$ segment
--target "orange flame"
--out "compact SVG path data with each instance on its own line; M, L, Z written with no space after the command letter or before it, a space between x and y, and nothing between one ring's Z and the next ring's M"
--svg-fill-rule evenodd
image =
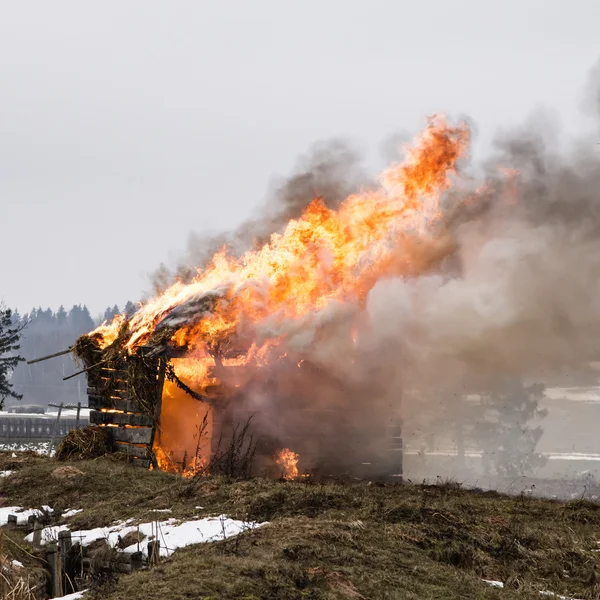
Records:
M282 233L274 233L265 245L236 259L224 249L215 255L208 266L189 283L178 282L140 308L127 322L128 336L126 346L131 350L146 342L158 326L178 308L198 299L194 322L177 322L171 342L176 346L198 351L208 356L208 347L216 347L235 333L255 339L256 326L266 323L275 324L290 320L307 320L333 302L360 304L371 287L383 276L394 274L409 274L421 268L419 246L440 244L433 240L433 228L439 220L441 195L451 184L450 175L456 171L456 163L465 153L470 139L467 126L450 126L442 116L432 118L403 163L394 165L383 173L377 188L349 196L336 211L328 208L317 198L309 204L300 218L291 220ZM123 328L123 317L119 316L111 323L102 325L94 332L101 334L105 346L113 342ZM267 350L256 340L251 352L239 360L245 362L266 356ZM278 342L275 335L267 342L271 346Z
M187 349L187 358L178 361L177 374L201 394L218 385L221 367L263 366L274 356L278 361L287 355L281 351L273 351L284 338L290 324L301 330L332 304L343 304L351 308L362 306L369 291L383 276L416 274L423 271L431 261L444 256L452 250L444 234L440 203L461 158L468 149L469 131L465 125L451 127L442 116L431 119L421 136L407 152L405 162L391 166L380 177L377 187L348 196L336 210L329 209L319 198L312 200L299 218L290 220L283 231L272 235L267 243L236 258L226 248L216 253L210 262L190 283L178 282L144 305L128 320L120 314L110 323L104 323L93 332L100 338L103 349L120 337L130 353L147 343L158 328L162 326L173 347ZM185 405L185 394L178 395L175 385L167 381L164 388L160 430L153 444L158 464L162 470L182 472L183 456L199 456L180 438L188 436L187 429L198 422L197 408ZM298 455L288 449L277 452L276 463L283 467L285 479L298 478ZM202 470L204 458L195 459L183 469L185 475L192 476ZM244 349L228 353L237 339ZM350 332L356 346L357 330ZM234 387L244 384L241 375ZM206 447L203 458L210 453Z
M275 455L275 463L283 468L283 479L290 480L297 479L299 475L298 465L299 454L292 452L289 448L285 448L278 451Z

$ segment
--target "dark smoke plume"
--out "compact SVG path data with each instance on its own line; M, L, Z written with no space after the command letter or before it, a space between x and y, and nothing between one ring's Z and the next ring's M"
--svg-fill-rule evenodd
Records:
M348 443L362 445L366 456L379 439L370 424L386 421L404 397L404 412L407 419L431 410L459 421L465 405L457 400L469 392L505 388L506 382L532 378L543 381L564 372L577 371L600 358L600 145L595 134L600 124L600 70L595 69L588 91L589 105L597 107L593 135L562 148L559 128L542 113L521 126L498 136L492 157L472 173L484 173L463 179L448 196L439 234L450 241L444 260L422 258L431 268L421 275L381 279L368 295L365 314L354 307L332 304L316 316L304 321L263 325L265 337L276 335L287 340L281 348L309 364L292 377L288 366L272 367L268 381L256 383L245 392L251 405L265 415L268 430L282 441L293 431L316 444L325 444L317 454L332 460L346 452ZM297 215L314 196L321 196L331 208L368 181L354 154L342 143L321 147L301 163L297 173L275 189L263 216L247 223L233 233L213 238L193 237L185 263L201 267L217 248L229 243L235 254L263 241ZM282 397L303 397L311 410L338 410L332 422L339 424L314 436L315 420L301 423L288 415ZM349 329L361 322L359 340L354 342ZM407 399L406 390L419 390L423 393ZM193 273L185 268L176 274L186 279ZM435 402L414 400L426 396Z

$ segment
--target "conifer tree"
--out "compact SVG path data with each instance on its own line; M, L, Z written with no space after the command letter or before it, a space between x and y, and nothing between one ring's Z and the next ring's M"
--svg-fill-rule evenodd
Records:
M2 408L4 401L8 396L17 399L22 399L21 395L16 393L13 389L10 380L12 373L19 363L24 360L18 353L20 347L19 340L23 324L15 321L11 310L0 306L0 409Z

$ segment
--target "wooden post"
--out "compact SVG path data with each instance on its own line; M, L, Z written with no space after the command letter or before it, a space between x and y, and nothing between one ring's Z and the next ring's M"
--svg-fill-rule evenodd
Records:
M143 553L140 551L131 554L131 564L132 570L138 570L142 568L143 566Z
M63 597L62 574L61 563L59 550L57 544L53 544L48 547L46 558L48 563L52 579L52 597Z
M63 556L68 553L72 546L72 539L70 531L63 530L58 533L58 542L61 553Z
M61 564L61 579L63 583L63 591L68 592L74 592L73 587L71 583L73 574L74 575L72 567L73 560L71 554L72 542L71 531L60 531L58 534L58 541Z
M76 429L79 428L80 417L81 407L81 403L79 400L77 404L76 422L75 427Z
M48 456L50 456L53 448L56 434L60 421L63 406L63 402L61 402L58 408L57 420L56 420L51 436L48 449Z
M157 384L157 394L154 412L154 425L152 429L152 436L149 444L150 456L152 457L151 461L154 468L157 470L158 466L155 455L152 451L156 434L159 433L161 412L162 408L162 398L167 362L166 356L159 356L159 362Z
M18 519L17 515L15 515L9 514L7 520L7 528L10 529L16 529L17 527Z
M155 540L148 543L147 547L149 564L156 564L159 562L160 552L160 540Z
M43 529L40 524L36 519L34 523L33 540L33 544L32 542L33 547L37 549L41 546L41 541L42 529Z

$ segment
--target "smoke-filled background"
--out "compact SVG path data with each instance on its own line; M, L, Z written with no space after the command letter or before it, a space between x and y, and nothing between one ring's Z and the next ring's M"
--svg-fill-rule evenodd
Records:
M357 461L386 453L385 431L393 430L402 409L405 444L421 447L454 449L463 466L469 448L483 453L484 469L499 474L531 473L544 462L536 448L543 431L545 386L597 382L594 364L600 357L600 151L595 134L600 128L600 76L597 68L593 70L581 105L592 117L589 137L565 141L551 115L536 112L523 126L497 134L493 155L481 163L464 161L454 186L446 196L443 215L432 231L435 243L416 244L413 258L423 268L407 277L383 277L368 294L365 307L334 305L308 319L277 325L276 331L263 324L263 337L284 336L284 350L304 362L300 374L290 372L289 366L272 365L268 379L247 389L251 407L261 412L261 430L283 443L293 433L329 466L350 452ZM212 237L192 235L187 253L171 272L163 265L154 278L157 290L164 289L175 277L188 280L225 244L235 255L264 242L293 218L297 218L316 195L334 209L347 195L373 185L356 152L341 140L318 146L299 162L297 173L274 188L262 213L232 232ZM289 412L291 396L298 405L336 414L330 422L320 417L306 420ZM580 432L562 429L559 447L575 447Z

